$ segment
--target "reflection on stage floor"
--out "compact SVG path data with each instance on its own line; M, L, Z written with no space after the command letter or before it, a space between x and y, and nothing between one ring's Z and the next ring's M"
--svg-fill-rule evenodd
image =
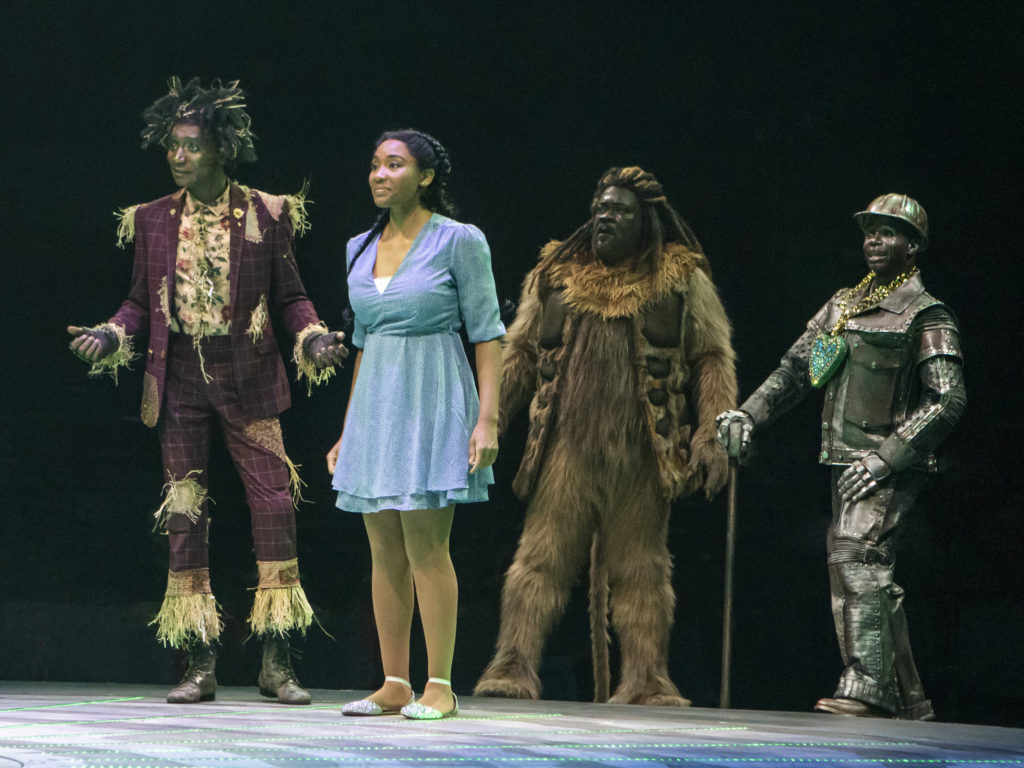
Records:
M562 765L765 766L799 764L837 766L1024 766L1024 729L969 725L861 719L812 713L621 706L555 701L519 701L460 697L461 715L440 721L416 722L399 717L354 718L341 716L340 707L367 692L314 690L312 706L291 708L260 697L256 688L221 687L214 702L192 705L166 705L162 688L141 685L34 683L0 682L0 767L21 765L35 768L121 766L168 768L175 766L407 766L412 764L473 766Z

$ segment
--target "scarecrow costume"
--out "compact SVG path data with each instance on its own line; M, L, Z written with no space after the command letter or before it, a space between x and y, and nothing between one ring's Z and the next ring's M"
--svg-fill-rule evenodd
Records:
M300 687L290 666L288 636L293 630L304 634L314 616L299 580L294 509L301 480L284 450L278 415L290 406L290 388L270 317L277 316L296 339L294 357L301 375L316 383L329 379L335 368L318 364L311 353L330 337L306 294L294 259L293 234L307 229L304 194L277 197L230 181L217 199L202 203L187 189L120 212L119 244L134 242L134 267L129 295L109 322L88 331L113 343L114 349L93 364L92 373L113 373L143 352L145 360L141 416L145 425L158 427L166 482L163 501L156 513L157 527L169 537L170 569L164 602L154 621L160 643L189 651L189 669L180 685L169 694L168 701L185 702L214 698L214 657L222 625L210 583L207 466L211 431L217 422L245 488L259 577L249 623L253 633L264 641L264 660L259 682L261 692L285 703L309 703L309 694ZM145 112L144 145L165 144L173 126L193 119L218 140L228 160L253 160L252 136L237 83L203 89L195 79L184 87L173 78L170 93ZM145 348L136 344L148 336Z

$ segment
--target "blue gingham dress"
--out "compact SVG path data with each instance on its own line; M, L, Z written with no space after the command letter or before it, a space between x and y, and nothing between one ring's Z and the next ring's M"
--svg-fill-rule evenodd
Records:
M379 293L371 275L376 259L378 237L363 251L348 277L349 297L356 317L352 343L363 350L359 373L351 398L333 482L339 508L365 514L386 509L408 510L442 508L451 504L488 500L487 486L494 483L491 467L469 474L468 444L479 413L479 398L458 331L465 325L469 340L474 343L500 338L505 331L500 319L487 242L480 230L435 213L420 232L384 291ZM349 264L367 232L348 241L346 257Z

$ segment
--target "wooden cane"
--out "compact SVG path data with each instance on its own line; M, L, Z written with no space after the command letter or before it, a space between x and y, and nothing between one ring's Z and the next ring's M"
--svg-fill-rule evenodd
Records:
M733 583L736 523L736 507L738 464L737 458L729 458L727 494L727 520L724 586L721 681L720 690L720 708L730 708L730 686L732 631Z

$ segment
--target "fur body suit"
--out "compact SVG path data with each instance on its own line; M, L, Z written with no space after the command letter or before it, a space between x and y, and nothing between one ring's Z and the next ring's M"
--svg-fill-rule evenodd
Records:
M726 483L727 460L715 438L715 416L736 401L736 385L730 326L702 256L674 242L665 246L653 265L642 271L633 260L616 266L548 258L560 244L552 241L542 250L540 262L525 279L517 316L505 340L499 430L503 430L510 415L529 402L530 426L525 455L512 487L520 498L529 498L523 533L503 587L501 623L496 654L476 686L476 694L538 699L541 686L537 671L544 640L564 609L574 580L591 552L593 630L606 645L604 608L610 587L612 623L620 645L621 671L612 703L688 705L668 676L667 651L675 604L667 539L670 501L703 489L709 498Z

